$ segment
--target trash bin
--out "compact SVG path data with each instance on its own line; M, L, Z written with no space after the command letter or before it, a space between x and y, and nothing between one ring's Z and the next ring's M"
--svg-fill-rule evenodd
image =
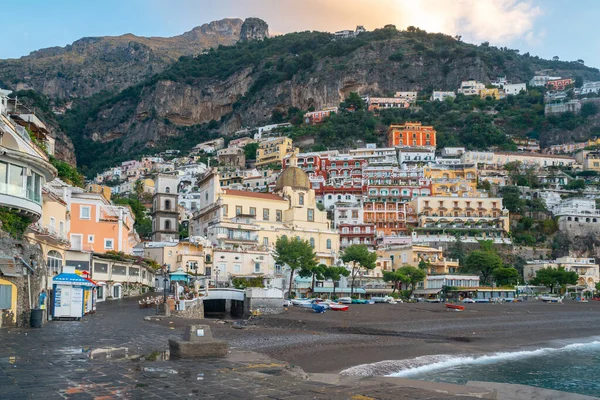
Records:
M43 311L42 309L32 309L31 311L30 324L32 328L42 328Z

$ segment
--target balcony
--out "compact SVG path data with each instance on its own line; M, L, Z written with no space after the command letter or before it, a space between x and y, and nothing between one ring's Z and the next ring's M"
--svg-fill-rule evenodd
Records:
M35 223L30 226L30 228L37 236L44 237L48 238L54 241L54 242L66 245L70 245L70 241L66 234L60 232L56 230L56 228L47 225L43 225L39 223Z

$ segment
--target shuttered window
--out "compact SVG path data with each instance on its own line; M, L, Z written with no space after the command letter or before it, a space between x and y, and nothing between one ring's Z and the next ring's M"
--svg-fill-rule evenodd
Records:
M11 309L12 290L12 286L8 285L0 285L0 309Z

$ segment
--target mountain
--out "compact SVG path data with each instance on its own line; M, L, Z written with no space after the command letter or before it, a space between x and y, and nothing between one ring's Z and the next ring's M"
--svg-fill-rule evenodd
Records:
M53 99L65 99L89 96L104 90L120 91L162 71L182 56L200 54L207 49L225 45L231 45L239 40L243 21L239 19L224 19L199 26L181 35L167 38L159 37L141 37L129 34L119 36L91 37L84 38L64 47L55 47L39 50L18 59L0 60L0 87L7 87L14 90L25 90L32 89L42 93Z
M455 90L463 79L476 79L487 83L499 76L505 76L512 82L527 82L536 72L592 80L600 80L599 71L576 62L548 61L506 48L496 48L485 43L478 46L462 42L444 34L429 34L418 29L400 31L390 26L346 39L337 39L331 34L319 32L293 33L257 41L243 41L196 56L183 57L162 72L113 96L95 96L82 103L65 116L64 126L85 156L83 163L100 165L118 158L154 151L166 146L185 147L210 137L230 134L243 127L254 126L282 117L287 119L295 109L304 110L339 104L352 92L374 96L392 96L398 90L416 90L426 93L432 90ZM538 128L523 122L529 117L519 116L522 126L516 129L509 123L488 118L483 124L506 133L525 134ZM539 94L524 106L535 115L539 125L544 125L543 98ZM358 131L349 138L360 137L362 132ZM492 109L484 112L491 115L498 112ZM505 123L499 129L496 123ZM89 154L99 154L91 159Z

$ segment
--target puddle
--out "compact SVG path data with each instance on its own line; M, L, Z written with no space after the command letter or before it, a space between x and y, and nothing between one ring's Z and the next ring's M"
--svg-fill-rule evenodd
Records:
M154 351L149 354L144 356L145 361L166 361L170 359L170 354L169 350L164 350L166 351Z
M120 347L118 348L101 348L95 349L90 352L89 358L92 359L126 359L130 358L129 355L129 349L125 347Z

